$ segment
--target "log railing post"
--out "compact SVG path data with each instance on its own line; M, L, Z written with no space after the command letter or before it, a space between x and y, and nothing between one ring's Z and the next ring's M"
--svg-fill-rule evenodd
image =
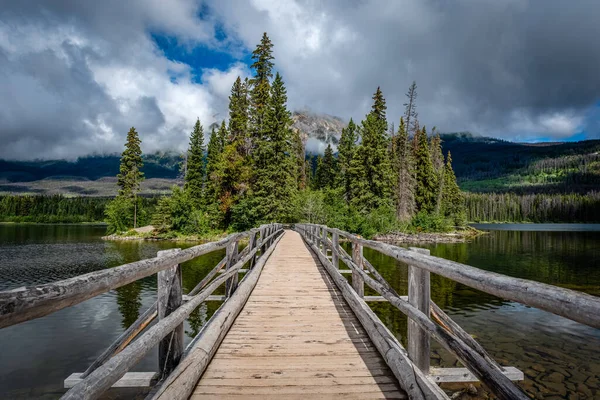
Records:
M408 295L409 303L430 318L430 272L415 266L408 265ZM430 366L430 338L429 334L420 328L418 324L409 318L408 321L408 353L410 358L423 373L428 374ZM413 247L409 249L429 256L430 251L427 249Z
M257 243L256 234L257 233L254 229L250 232L249 245L248 243L249 249L249 251L251 251L255 248ZM256 259L256 253L251 259L249 263L249 269L253 269Z
M327 241L328 233L326 227L323 227L322 230L322 243L323 253L327 258L327 254L328 248Z
M332 262L333 266L337 269L339 268L339 255L338 251L339 245L339 236L337 232L332 232Z
M228 270L235 266L237 261L238 251L238 244L237 240L232 240L229 244L226 249L226 255L227 259L226 264L226 270ZM225 290L227 299L229 298L237 288L239 275L240 274L236 273L226 280L226 286Z
M182 305L182 279L181 268L178 264L166 269L158 272L158 291L157 308L159 321L165 318ZM184 326L182 322L181 324L161 340L159 344L159 369L162 377L166 377L178 364L184 351ZM180 251L182 249L171 249L158 252L157 256L160 257Z
M353 261L359 269L363 270L363 246L357 242L353 242L352 247L352 259ZM364 280L360 274L353 271L352 274L352 284L353 288L360 298L364 298Z

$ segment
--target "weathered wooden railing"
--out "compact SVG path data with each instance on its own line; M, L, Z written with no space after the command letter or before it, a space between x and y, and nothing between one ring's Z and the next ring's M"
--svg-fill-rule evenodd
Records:
M357 235L315 224L295 224L295 230L299 232L321 261L364 327L373 342L411 399L444 399L448 396L435 384L443 382L463 382L480 379L499 399L529 399L511 380L523 380L523 373L515 368L499 366L486 351L466 332L438 307L430 299L430 273L432 272L490 294L544 310L596 328L600 328L600 298L566 289L527 280L509 277L429 255L429 250L414 248L407 249L380 242L366 240ZM408 264L408 297L399 296L362 254L364 246ZM408 316L408 353L364 301L387 301ZM430 337L434 338L445 348L455 355L467 368L446 368L430 369ZM339 244L340 236L352 243L351 257ZM377 292L381 296L364 296L364 283ZM351 284L343 277L344 273L351 273ZM340 259L350 269L339 269Z
M184 364L197 361L197 357L187 357L191 349L199 345L216 348L235 319L253 288L264 264L280 238L283 228L281 224L270 224L245 232L232 234L221 240L192 247L184 250L176 249L160 251L156 258L142 260L117 267L94 272L57 282L0 292L0 328L6 327L37 318L79 303L98 295L154 274L158 276L158 300L104 351L84 373L75 373L65 380L65 387L72 387L62 399L95 399L112 386L148 386L158 379L164 380ZM181 263L225 247L226 255L187 296L182 294ZM225 300L220 308L204 327L198 337L184 350L183 321L203 302L209 300ZM129 369L140 361L158 343L160 372L140 373L129 373L129 379L123 378ZM212 296L213 292L225 283L225 296ZM238 242L246 238L250 239L243 251L238 253ZM247 272L242 282L238 283L239 272ZM149 325L158 316L158 322L140 335ZM160 392L161 386L157 386L155 392Z

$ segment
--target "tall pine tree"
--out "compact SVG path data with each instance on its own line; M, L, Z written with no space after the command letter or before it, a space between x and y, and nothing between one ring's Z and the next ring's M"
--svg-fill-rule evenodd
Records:
M351 162L350 173L352 180L351 184L352 204L358 209L365 212L390 204L393 178L388 148L387 125L385 117L385 100L379 88L373 97L374 103L371 111L361 123L362 142L358 147Z
M133 199L134 195L139 191L140 182L144 179L144 175L141 171L143 166L141 146L141 141L134 127L132 127L127 134L127 141L125 145L125 149L122 154L120 162L120 172L117 176L117 181L119 188L119 195Z
M297 192L297 186L296 161L293 153L291 133L291 115L287 108L287 93L281 76L277 72L271 88L270 101L265 120L265 128L263 136L258 142L255 152L255 177L254 192L257 215L264 222L285 222L292 221L294 216L293 201Z
M442 200L442 208L445 216L450 216L454 217L455 223L458 225L462 225L464 218L464 196L457 184L455 175L452 166L452 160L450 152L448 152L443 172L443 178L444 182Z
M435 178L436 190L436 195L434 211L439 214L442 204L442 195L444 183L444 159L441 146L441 139L439 135L435 133L435 126L432 131L432 135L430 141L430 151Z
M415 170L416 187L415 188L415 201L418 211L433 212L435 207L436 193L437 188L435 174L431 159L427 137L426 128L418 129L414 138L413 155Z
M251 66L255 71L255 75L249 82L251 89L250 94L251 106L250 111L251 133L251 140L254 141L262 139L268 129L266 121L267 115L269 109L271 90L270 79L273 75L272 69L274 64L272 60L274 59L272 52L273 45L266 32L263 35L260 43L253 52L251 57L254 62ZM252 146L256 146L253 142Z
M326 149L323 157L319 159L320 161L317 166L316 179L316 187L319 189L330 189L335 187L337 180L338 168L337 161L333 155L333 151L330 144L329 144Z
M204 135L203 128L198 118L190 137L187 158L187 169L185 177L185 182L184 189L190 197L194 205L199 206L203 199L203 187L205 174L204 145Z
M396 218L401 221L407 221L411 219L415 211L415 199L414 194L415 188L414 173L414 165L408 136L404 119L401 117L398 131L394 138L393 167L396 175L395 190Z
M342 129L342 131L338 147L338 154L340 182L344 189L344 196L346 201L350 201L351 195L351 188L350 165L356 149L357 148L358 132L358 128L351 118L348 125L348 126Z
M407 99L407 103L404 103L405 109L404 117L407 131L409 135L415 135L419 129L418 122L418 114L416 110L417 88L416 82L413 81L406 95Z

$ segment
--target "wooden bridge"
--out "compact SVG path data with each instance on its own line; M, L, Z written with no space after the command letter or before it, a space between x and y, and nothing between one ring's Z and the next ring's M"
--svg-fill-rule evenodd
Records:
M513 381L523 379L523 374L515 368L498 365L482 347L430 300L429 275L435 273L491 294L545 310L600 329L600 298L531 281L504 276L432 256L424 249L407 249L364 239L348 233L318 225L296 224L291 231L278 224L272 224L183 250L160 251L157 257L91 273L54 283L0 292L0 328L43 316L152 274L158 274L158 300L82 373L74 373L65 380L66 393L62 399L95 399L111 387L151 387L147 399L228 398L248 397L265 398L375 398L448 399L438 383L482 381L499 399L528 399ZM363 245L409 264L408 297L399 296L362 254ZM180 264L207 253L225 248L227 254L187 296L182 293ZM388 301L409 317L408 348L404 348L367 305L373 301ZM185 349L182 322L204 301L222 301L222 305ZM466 368L430 368L429 339L434 339L458 358ZM127 372L157 344L159 348L159 372ZM352 243L351 256L339 244L341 239ZM377 292L380 296L364 296L365 284ZM213 296L215 290L225 284L225 296ZM248 243L240 253L238 245Z

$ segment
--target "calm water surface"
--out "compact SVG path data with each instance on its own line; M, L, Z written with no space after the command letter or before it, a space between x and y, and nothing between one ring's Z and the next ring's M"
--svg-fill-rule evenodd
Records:
M600 331L544 312L490 296L449 280L432 275L432 299L483 345L501 364L517 366L526 373L527 379L521 386L537 398L580 399L600 398ZM156 277L150 277L45 317L0 330L0 398L57 398L62 392L62 380L73 372L83 371L105 348L156 299ZM186 248L192 244L165 242L107 242L100 240L106 228L99 226L57 225L0 225L0 290L53 281L154 256L158 250L176 247ZM545 231L492 231L467 244L447 244L430 246L432 254L503 274L544 282L600 296L600 232ZM365 248L365 255L400 294L407 294L407 266ZM224 252L220 251L185 264L183 270L184 292L189 291L222 257ZM406 335L406 317L386 303L373 303L373 307L387 326L403 341ZM201 305L185 324L186 340L190 340L215 310L219 303ZM456 366L456 360L433 343L433 365ZM157 370L155 350L136 367L137 372Z

